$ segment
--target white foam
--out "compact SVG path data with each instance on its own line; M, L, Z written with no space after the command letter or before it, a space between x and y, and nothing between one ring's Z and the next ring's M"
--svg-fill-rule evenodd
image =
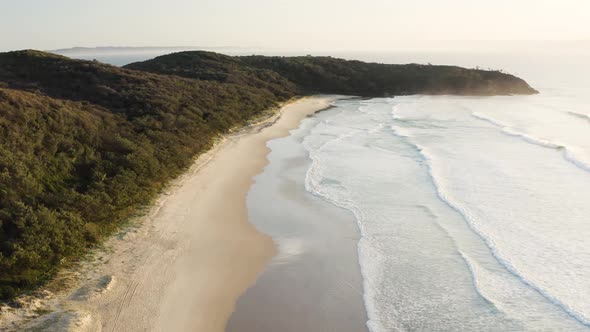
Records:
M484 330L492 327L508 330L537 330L548 327L558 330L579 331L588 330L578 322L588 324L589 306L584 301L590 290L578 279L590 274L585 258L590 256L584 240L590 229L582 220L588 209L583 198L588 192L578 192L588 181L585 174L568 171L568 164L552 159L550 150L536 149L507 137L517 136L525 142L557 150L569 151L550 141L513 131L498 120L476 113L472 115L470 109L490 102L450 97L429 98L405 97L362 104L363 112L341 111L337 117L328 116L303 140L312 162L306 174L305 186L308 191L354 213L362 235L358 248L364 287L364 297L371 331L443 329L468 330ZM495 130L482 131L476 117L502 129L502 136ZM566 208L547 200L554 196L571 198ZM339 108L355 109L357 102L339 103ZM431 278L427 269L444 271L437 279ZM488 304L480 304L470 294L479 295ZM411 263L417 256L428 261ZM431 255L420 252L431 247L433 251ZM560 228L564 222L575 230Z
M432 153L425 148L417 144L411 143L414 144L419 152L424 158L428 166L431 177L437 191L439 197L452 208L458 212L468 221L470 225L484 240L498 261L526 284L530 286L539 292L548 299L562 308L574 317L584 324L590 325L590 317L587 317L584 313L577 310L567 303L563 302L556 296L545 290L543 286L536 282L527 278L526 273L514 265L512 261L506 257L512 255L509 253L503 253L503 250L496 245L494 234L488 233L478 226L478 222L474 220L474 217L453 198L445 188L449 186L444 179L445 177L438 173L435 165L438 163ZM471 262L467 260L472 272L476 277L476 271ZM485 298L490 299L490 297L479 291ZM409 139L409 135L399 135ZM549 143L542 146L547 146L552 147ZM476 280L476 287L480 290L477 286L477 277Z
M523 140L529 143L543 147L562 151L564 159L579 168L590 173L590 160L584 160L584 158L579 156L583 154L581 152L577 154L574 152L580 149L576 147L571 147L559 142L553 142L547 139L535 137L529 134L518 131L499 121L482 115L477 113L471 113L476 118L490 123L497 127L501 128L502 132L509 136L521 138Z
M585 120L590 122L590 115L582 113L572 112L571 111L567 113L577 118Z
M443 163L428 149L412 141L426 161L434 183L440 198L462 214L476 232L484 239L494 255L508 270L520 278L523 282L536 290L548 299L562 308L571 315L584 324L590 325L589 307L578 300L580 296L572 295L567 288L562 288L559 284L548 285L546 276L538 278L533 271L524 270L524 265L532 266L528 264L516 263L511 259L516 258L521 259L518 255L523 253L508 251L505 246L497 244L499 234L495 233L496 229L489 227L482 227L482 223L467 209L449 194L448 176L441 174L439 170ZM584 170L589 170L586 164L576 159L568 148L550 141L522 133L508 127L504 123L492 118L473 113L474 117L484 120L502 129L502 133L511 136L517 136L525 142L552 149L563 150L566 159ZM562 268L569 268L575 273L575 267L570 264L564 264ZM555 258L554 263L569 260L565 257ZM588 289L581 288L576 291L588 292ZM587 233L588 229L582 228L580 233ZM583 235L579 234L578 240L583 242ZM410 137L406 130L404 137L409 139ZM578 254L579 257L589 256L583 253ZM534 172L530 167L527 171ZM550 273L548 269L543 270ZM554 280L559 283L563 281ZM578 286L582 285L578 281ZM567 284L564 279L563 283Z

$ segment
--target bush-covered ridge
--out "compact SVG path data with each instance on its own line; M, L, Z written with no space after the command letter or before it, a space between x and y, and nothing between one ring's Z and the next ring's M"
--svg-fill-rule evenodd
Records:
M292 88L286 82L294 84L299 94L329 93L375 97L415 94L489 95L531 94L538 93L523 80L512 75L496 71L469 69L453 66L445 66L410 64L404 65L369 63L341 59L330 57L286 57L250 56L232 57L204 51L188 51L161 56L154 59L127 65L126 68L199 79L244 83L251 82L265 81L270 85ZM240 81L235 79L236 76L248 79Z
M0 297L10 297L20 291L37 285L50 277L62 263L78 256L113 230L142 204L149 203L168 181L182 172L195 156L209 149L216 138L233 128L241 126L264 111L298 94L315 93L338 93L371 96L412 93L461 93L502 94L534 92L524 81L502 73L468 70L455 67L377 65L329 58L232 57L206 52L187 52L177 53L120 68L92 61L82 61L42 52L28 51L0 53Z
M194 52L181 52L157 57L151 60L129 64L123 68L170 75L175 75L187 78L201 80L252 86L267 89L278 96L293 96L297 91L296 85L277 73L271 70L246 66L237 58L217 53L201 51Z
M532 94L538 93L523 80L512 75L496 71L469 69L453 66L446 66L411 64L402 65L390 64L369 63L339 59L330 57L280 57L248 56L239 58L243 63L253 67L273 70L295 83L306 93L326 93L349 94L371 97L420 94L478 95L483 96L521 94Z

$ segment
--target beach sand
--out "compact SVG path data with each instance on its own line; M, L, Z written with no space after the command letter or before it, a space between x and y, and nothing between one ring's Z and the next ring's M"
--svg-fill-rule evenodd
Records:
M270 237L259 232L247 221L246 196L255 175L261 172L267 163L267 141L286 135L308 115L328 107L339 96L315 96L301 99L282 108L280 114L260 124L228 136L213 149L199 158L189 172L177 180L145 217L140 218L125 231L106 242L107 253L100 254L81 274L79 286L52 306L52 313L34 321L30 326L89 331L196 331L223 332L238 298L252 285L276 252L274 243Z

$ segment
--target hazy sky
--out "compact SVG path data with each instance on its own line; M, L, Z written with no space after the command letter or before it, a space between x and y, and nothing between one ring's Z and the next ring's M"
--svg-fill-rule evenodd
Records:
M318 0L48 0L0 0L0 50L8 50L30 48L49 49L84 46L231 46L298 49L381 50L393 49L401 43L425 43L446 40L590 40L590 0Z

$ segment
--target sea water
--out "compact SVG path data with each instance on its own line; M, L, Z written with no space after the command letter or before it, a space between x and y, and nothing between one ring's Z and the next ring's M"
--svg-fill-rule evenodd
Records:
M466 97L448 96L409 96L390 98L344 100L336 102L331 110L317 114L315 123L302 142L312 161L306 175L305 186L309 192L354 213L361 233L358 252L363 279L363 294L371 331L590 331L590 103L588 86L547 80L539 73L537 81L542 93L531 96Z

